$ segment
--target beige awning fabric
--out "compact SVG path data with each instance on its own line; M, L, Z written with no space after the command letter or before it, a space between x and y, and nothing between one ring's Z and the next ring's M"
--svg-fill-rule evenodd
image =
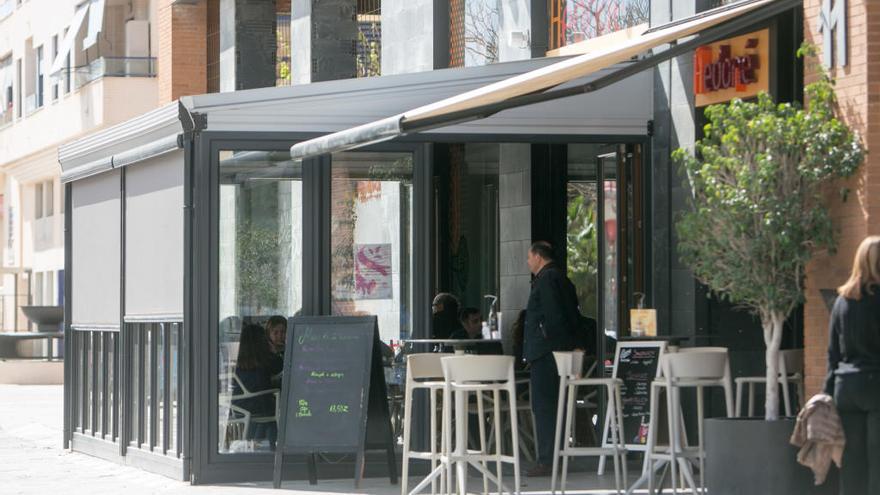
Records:
M469 110L489 106L543 91L577 79L583 78L619 63L625 62L656 47L686 38L766 6L782 3L792 3L785 0L746 0L707 11L696 16L652 29L633 39L513 77L387 118L296 144L291 147L291 157L296 160L327 153L350 149L391 139L405 134L405 129L419 128L421 124L430 125L447 116L461 115ZM470 115L470 120L481 117Z

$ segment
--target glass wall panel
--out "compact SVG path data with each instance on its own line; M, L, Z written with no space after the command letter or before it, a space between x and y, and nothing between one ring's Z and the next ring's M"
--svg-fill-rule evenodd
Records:
M280 389L280 375L283 358L283 332L267 331L276 321L296 314L302 308L302 165L293 163L285 152L237 151L221 151L219 158L219 333L219 423L218 448L221 453L264 452L273 450L277 431L276 395Z
M458 301L458 308L434 307L433 338L447 338L460 326L458 310L470 307L478 309L481 321L488 321L492 297L500 297L500 254L502 242L517 250L521 236L517 227L528 226L529 219L521 217L523 205L527 205L528 171L530 167L528 153L521 153L520 145L489 143L446 144L446 151L435 165L437 223L438 293L451 293ZM513 223L502 240L500 229L500 207L503 203ZM505 263L516 263L520 258L512 255ZM495 302L497 311L502 307L500 299ZM502 167L505 179L501 188ZM524 263L519 269L526 270Z
M602 210L603 229L602 244L603 257L602 262L604 266L603 275L603 292L606 296L603 301L603 320L600 327L606 334L610 333L615 335L624 329L618 329L618 316L620 296L619 287L619 263L620 255L618 233L618 204L617 157L616 153L610 153L599 156L599 164L603 170L602 193L603 201L601 206Z
M330 219L331 309L332 315L377 315L381 340L386 341L408 338L412 333L413 199L413 166L411 153L347 152L333 154L332 159L331 204Z
M598 181L595 158L598 145L578 144L569 146L568 163L567 202L567 217L566 248L568 276L576 286L581 313L596 321L598 313L598 276L599 266L598 243L599 238L598 219Z

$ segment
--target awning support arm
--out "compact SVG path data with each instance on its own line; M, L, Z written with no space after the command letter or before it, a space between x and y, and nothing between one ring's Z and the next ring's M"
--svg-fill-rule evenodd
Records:
M647 57L607 75L585 84L569 88L557 89L515 97L504 101L425 119L409 124L404 120L400 126L402 134L413 133L489 117L503 110L540 103L597 91L673 58L691 51L698 47L729 37L733 34L748 27L756 22L754 18L758 13L763 18L779 14L801 3L801 0L787 0L771 5L760 11L750 13L717 27L712 28L690 40L675 44L663 52Z

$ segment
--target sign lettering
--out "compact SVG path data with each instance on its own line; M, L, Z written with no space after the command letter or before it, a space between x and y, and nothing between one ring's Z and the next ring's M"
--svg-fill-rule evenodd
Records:
M768 29L697 48L694 55L694 82L695 102L697 107L727 101L734 98L748 98L768 89Z

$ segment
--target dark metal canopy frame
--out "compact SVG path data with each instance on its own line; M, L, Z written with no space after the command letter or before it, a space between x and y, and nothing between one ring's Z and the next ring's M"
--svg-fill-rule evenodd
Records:
M291 144L314 137L310 134L201 131L195 130L184 139L191 139L191 152L187 152L187 175L192 193L188 198L187 271L185 318L193 332L192 441L192 482L198 484L271 479L274 459L274 453L238 453L222 454L217 451L218 431L219 262L219 155L221 150L239 150L287 153ZM422 134L391 143L368 146L362 151L407 152L413 153L413 338L427 338L431 322L431 305L434 283L434 183L433 148L436 143L520 143L544 144L593 143L637 143L649 151L649 138L645 136L589 136L475 135ZM304 160L302 166L303 196L303 315L329 315L331 311L330 264L330 182L332 162L329 154ZM319 464L319 474L321 478L350 477L354 458L334 464ZM307 479L307 458L293 456L285 463L283 478L288 479ZM386 476L383 453L377 454L373 463L368 452L367 476ZM427 417L426 404L421 403L416 412L415 436L425 438L427 423L417 419Z

